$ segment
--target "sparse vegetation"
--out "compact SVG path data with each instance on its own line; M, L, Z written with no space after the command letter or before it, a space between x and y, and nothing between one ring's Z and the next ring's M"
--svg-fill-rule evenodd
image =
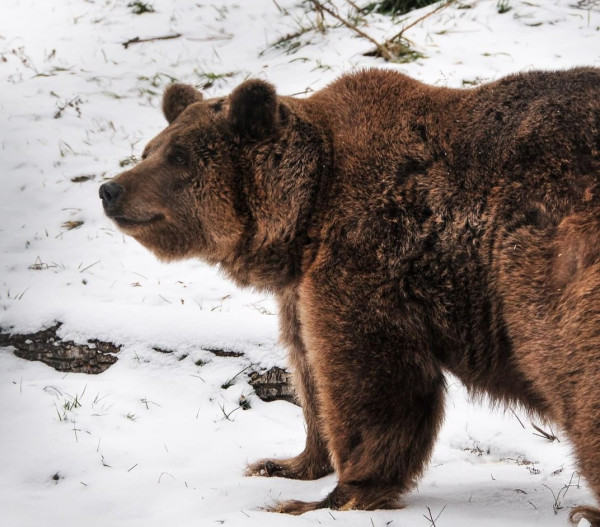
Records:
M88 174L90 175L86 175L76 176L71 178L70 181L74 183L81 183L95 179L96 175L94 174Z
M464 448L464 451L475 455L481 458L484 454L489 455L491 451L490 447L487 447L485 450L481 448L479 441L477 441L473 440L472 446Z
M323 26L327 15L352 31L362 38L373 44L375 48L373 51L365 53L366 56L376 56L392 62L405 62L414 60L422 56L410 47L410 42L403 35L404 29L400 32L384 42L380 42L361 29L361 11L354 3L347 0L350 6L349 14L343 15L330 1L308 0L319 18L320 22L317 26Z
M82 406L81 400L82 400L86 390L87 386L86 384L81 394L76 394L73 396L69 394L64 394L64 399L60 405L55 404L56 413L57 413L59 421L65 421L69 420L69 414ZM63 396L61 392L57 392L57 398Z
M129 156L120 160L118 165L122 168L123 168L137 164L140 160L138 156L137 156L133 154Z
M137 76L140 93L140 96L144 91L153 95L157 95L159 92L151 89L153 88L157 88L161 89L171 83L179 81L178 79L172 75L162 72L157 72L150 76L142 75Z
M205 90L213 87L215 84L220 85L225 85L227 81L237 74L234 72L227 72L223 73L205 72L196 70L195 73L197 75L198 79L197 87L201 90Z
M38 256L33 264L28 267L29 270L33 270L37 271L42 270L47 270L49 269L58 267L58 265L54 263L50 263L50 264L42 261L40 257Z
M416 49L414 45L405 35L406 31L441 10L455 3L457 0L442 0L438 6L417 19L403 26L401 30L392 36L382 41L375 38L368 32L368 22L365 16L374 10L381 12L377 4L371 4L366 7L360 7L352 0L345 0L348 8L346 12L342 12L331 0L306 0L306 5L309 9L305 18L295 20L299 29L282 37L269 46L273 48L285 50L288 54L295 53L304 45L311 41L300 39L315 32L323 34L332 28L342 26L352 31L357 36L371 43L374 48L370 51L365 52L364 55L378 57L390 62L402 63L414 61L424 56ZM389 2L390 5L396 3L405 7L400 10L393 10L397 14L406 13L410 5L421 7L434 3L430 0L414 1ZM319 63L319 68L328 67Z
M573 472L569 481L569 483L565 484L559 491L555 493L553 489L547 485L543 484L543 486L549 490L552 494L554 500L553 503L553 508L554 514L558 514L558 512L564 508L563 504L563 500L570 488L580 488L580 477L577 472Z
M533 423L532 422L532 427L538 432L533 434L548 440L549 442L559 441L558 437L552 432L548 432L544 430L538 426Z
M537 475L541 473L540 469L534 467L539 463L536 461L532 461L526 458L525 454L521 454L516 458L507 458L501 459L501 461L515 463L519 466L524 466L531 475Z
M230 411L226 411L224 404L219 404L219 408L220 408L225 420L231 421L230 416L235 412L240 409L247 410L251 409L251 405L249 400L242 394L238 400L238 405Z
M155 11L153 5L149 3L137 0L130 3L126 6L131 8L133 14L139 15L147 13L154 13Z
M436 522L439 518L447 506L445 504L435 518L433 518L433 514L430 508L431 507L427 507L428 514L427 515L423 515L426 520L430 522L430 527L437 527Z
M84 222L80 220L72 220L65 222L62 224L62 228L68 231L76 229L80 227L84 224Z
M224 382L221 386L221 388L225 390L232 386L233 385L235 380L238 376L252 367L252 365L247 366L241 370L231 378Z
M499 14L503 14L511 10L512 9L510 5L510 0L498 0L497 3L497 11Z
M415 9L425 7L438 1L439 0L384 0L382 1L373 3L368 5L366 9L373 9L380 13L385 14L398 15L405 14Z
M79 96L74 97L57 104L57 110L54 115L55 120L62 117L63 113L66 109L70 108L74 110L78 118L81 118L82 114L81 110L81 106L83 102Z

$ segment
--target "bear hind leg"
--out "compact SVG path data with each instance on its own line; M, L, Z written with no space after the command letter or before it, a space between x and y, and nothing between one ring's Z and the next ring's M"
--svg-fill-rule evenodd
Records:
M400 508L399 500L400 490L393 485L384 487L344 484L340 483L324 500L312 502L307 502L292 500L281 502L269 508L268 511L294 515L298 515L315 510L326 508L334 510L369 510L392 509Z

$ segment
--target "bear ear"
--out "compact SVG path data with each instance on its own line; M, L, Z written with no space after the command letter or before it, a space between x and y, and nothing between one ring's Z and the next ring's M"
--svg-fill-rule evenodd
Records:
M234 132L241 137L256 140L264 139L272 135L276 129L277 96L275 89L272 85L260 80L250 80L243 83L234 90L230 97L229 118Z
M190 85L175 83L168 86L165 91L163 96L162 107L163 113L169 124L171 124L181 113L181 112L191 104L202 100L202 94L197 89Z

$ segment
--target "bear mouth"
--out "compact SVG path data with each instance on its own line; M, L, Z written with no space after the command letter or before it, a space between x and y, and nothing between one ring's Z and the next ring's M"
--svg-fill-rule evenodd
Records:
M131 218L119 215L113 216L110 218L121 228L130 228L146 226L153 224L163 219L163 214L156 214L146 218Z

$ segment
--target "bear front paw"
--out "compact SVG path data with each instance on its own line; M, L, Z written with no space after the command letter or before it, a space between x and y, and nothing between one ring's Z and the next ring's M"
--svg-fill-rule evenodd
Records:
M329 462L309 460L306 455L301 454L291 459L280 460L264 459L248 465L244 475L248 476L281 477L290 479L307 480L312 480L319 479L334 471Z

